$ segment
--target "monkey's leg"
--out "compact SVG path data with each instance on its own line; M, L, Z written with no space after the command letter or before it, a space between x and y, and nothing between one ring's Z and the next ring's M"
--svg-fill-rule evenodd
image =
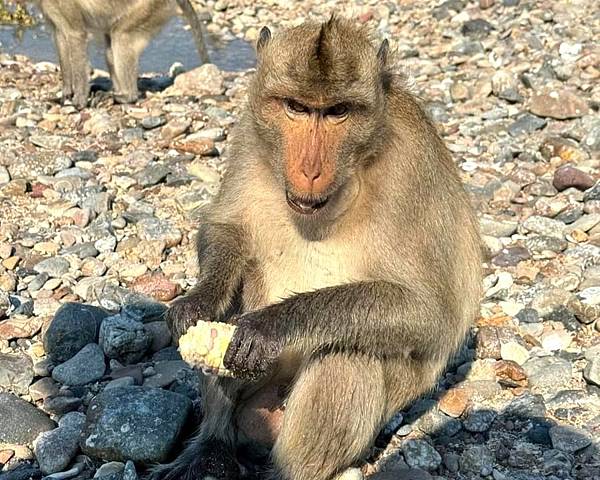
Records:
M114 62L114 55L112 47L112 41L111 37L108 33L105 37L105 44L106 46L105 57L111 80L114 82L116 77L115 75Z
M233 426L233 413L241 390L244 386L244 382L234 379L207 376L201 375L201 381L204 416L199 432L188 444L182 453L171 463L157 467L150 474L147 480L201 480L212 478L219 480L238 480L240 476L240 470L234 455L236 436Z
M379 361L356 355L330 354L320 358L313 358L297 379L287 403L282 430L273 450L274 473L271 480L331 480L341 474L367 453L386 416L386 398L382 365Z
M142 31L132 30L134 31L116 31L111 36L111 42L113 58L114 71L113 86L115 94L115 100L120 103L134 103L138 97L137 81L139 68L138 64L140 55L147 45L150 39L149 35Z
M72 98L73 104L79 109L84 108L87 104L90 89L89 82L89 74L86 47L86 36L85 32L76 32L64 30L62 27L55 30L55 38L63 80L63 101L67 100Z

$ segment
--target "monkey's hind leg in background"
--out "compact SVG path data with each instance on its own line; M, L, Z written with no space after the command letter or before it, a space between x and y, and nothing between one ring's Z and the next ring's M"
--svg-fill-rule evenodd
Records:
M183 14L190 26L199 56L202 63L209 63L210 60L204 37L204 30L202 22L189 0L177 0L177 3L182 10Z

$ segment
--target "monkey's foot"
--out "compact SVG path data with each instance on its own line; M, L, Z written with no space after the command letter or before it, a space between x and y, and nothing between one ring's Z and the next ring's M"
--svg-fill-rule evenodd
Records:
M233 376L232 372L227 369L222 362L233 335L237 327L228 323L199 321L196 326L190 327L185 335L179 339L179 350L184 361L188 362L192 366L201 369L205 374L223 376Z
M114 95L114 101L119 104L133 104L138 100L139 96L137 92L135 93L122 94L116 93Z
M240 469L235 459L226 446L220 442L215 441L199 444L194 440L176 460L171 463L155 467L143 478L147 480L240 480L241 476Z

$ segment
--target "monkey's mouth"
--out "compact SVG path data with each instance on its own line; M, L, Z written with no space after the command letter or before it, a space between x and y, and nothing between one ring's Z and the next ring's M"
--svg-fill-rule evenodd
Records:
M314 199L308 200L299 198L295 196L288 191L286 191L286 199L289 206L296 212L303 215L310 215L314 214L326 205L329 199L328 197L318 199Z

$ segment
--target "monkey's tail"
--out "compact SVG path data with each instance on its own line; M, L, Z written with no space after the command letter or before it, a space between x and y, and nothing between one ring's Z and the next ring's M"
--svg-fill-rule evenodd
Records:
M200 58L203 63L209 63L210 60L203 35L203 25L190 1L191 0L176 0L191 28Z

